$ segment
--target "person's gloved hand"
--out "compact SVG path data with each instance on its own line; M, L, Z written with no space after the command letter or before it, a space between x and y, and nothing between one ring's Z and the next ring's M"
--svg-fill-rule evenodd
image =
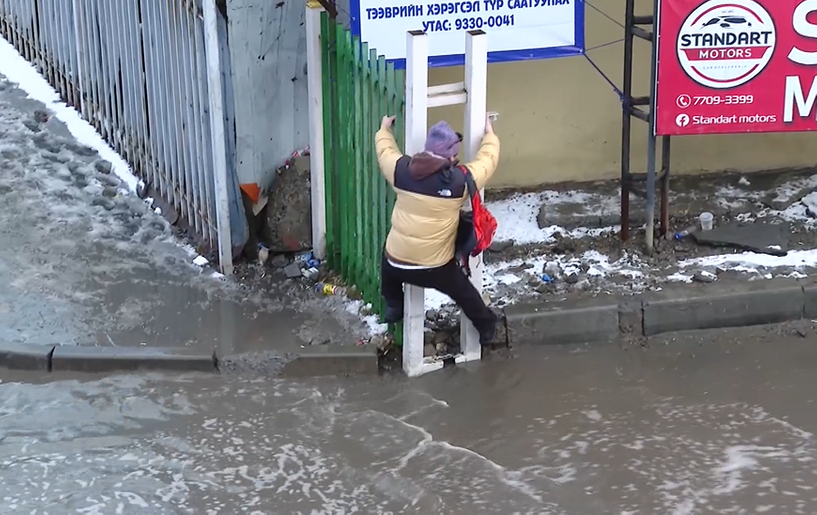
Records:
M394 123L396 118L396 116L384 116L381 123L381 130L388 129L390 130Z

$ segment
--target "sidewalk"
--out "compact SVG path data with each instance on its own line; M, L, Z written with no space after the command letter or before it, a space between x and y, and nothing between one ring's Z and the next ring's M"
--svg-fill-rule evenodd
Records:
M634 293L659 290L671 283L690 282L744 281L775 277L804 277L817 269L817 234L813 230L817 222L817 170L793 171L677 178L673 181L670 208L672 233L697 225L700 213L708 211L715 215L715 231L707 234L701 231L680 240L658 240L655 256L643 255L643 236L636 229L630 242L622 243L618 236L619 192L616 182L566 185L535 193L489 196L488 206L500 221L494 249L486 255L487 273L486 286L494 305L499 306L556 296L594 295L601 293ZM643 225L643 203L634 201L632 221ZM437 308L444 299L431 299L428 307ZM714 240L710 242L697 242L695 237ZM726 245L731 238L735 245Z
M262 290L248 288L239 281L225 281L198 253L177 237L173 227L151 208L151 199L140 200L134 192L138 182L126 165L71 108L61 103L53 90L31 66L9 54L6 41L0 40L0 95L0 229L0 329L0 367L23 363L27 367L95 371L119 368L162 368L199 370L213 367L213 359L232 368L277 369L291 357L302 355L314 347L324 359L326 343L353 348L369 327L338 298L321 298L287 284ZM143 363L132 363L138 355L144 357ZM18 82L6 79L6 72Z
M761 304L757 311L736 319L750 324L753 313L757 320L775 319L774 299L766 301L763 292L777 290L771 279L806 279L817 269L817 170L792 170L749 174L729 173L703 177L682 177L673 179L670 206L671 238L658 240L654 257L643 254L643 202L633 199L631 225L637 227L630 242L622 243L619 238L619 189L616 181L585 184L564 184L531 193L489 192L487 206L498 219L499 227L492 250L486 253L485 290L493 307L505 309L510 343L592 341L597 333L618 336L620 305L650 305L655 296L665 295L715 302L742 287L749 288L744 295ZM458 343L456 310L448 298L435 292L426 292L427 328L442 334L431 342ZM672 235L697 224L700 213L707 211L715 215L714 231L699 231L676 241ZM716 309L710 313L700 313L685 326L674 324L675 330L711 327L709 318L719 316ZM649 311L638 307L645 329L650 323ZM695 300L674 306L676 310L694 309ZM532 324L539 329L532 332L520 328ZM640 328L636 333L643 335L642 322L632 322ZM673 320L671 310L663 316Z
M72 109L60 102L55 93L27 63L0 51L0 73L10 73L27 91L0 77L0 228L0 280L8 286L0 292L0 339L9 349L32 348L29 357L40 366L53 367L64 346L117 350L119 362L132 359L131 349L172 349L200 369L215 357L229 368L278 369L287 355L314 352L320 363L335 363L354 370L347 352L369 334L383 330L370 316L360 317L361 303L317 294L303 286L309 281L280 281L282 275L252 264L241 267L235 281L224 281L195 250L183 245L167 222L134 194L138 182L126 165ZM617 182L557 185L541 192L488 194L488 206L500 221L495 244L486 255L485 289L493 306L506 309L511 343L530 341L513 324L543 324L541 342L571 340L548 337L580 329L591 335L583 320L598 320L605 335L631 310L641 314L642 335L649 324L653 295L682 292L684 283L696 293L689 299L721 298L748 284L742 303L762 290L776 290L771 278L805 278L817 268L817 174L813 169L785 172L672 179L671 223L676 231L692 225L703 210L715 213L716 234L736 221L744 224L719 237L756 250L698 244L693 237L659 242L655 257L643 256L640 238L622 245L617 235L619 198ZM446 296L427 291L428 343L457 343L454 310ZM99 360L65 356L77 368L98 366ZM756 310L759 320L774 319L775 302L756 300L773 311L767 316ZM634 201L633 220L644 219ZM792 301L785 317L794 317L797 310ZM558 317L574 308L579 318ZM694 321L674 328L696 328ZM809 301L803 299L801 312L806 313ZM153 351L153 360L166 351Z

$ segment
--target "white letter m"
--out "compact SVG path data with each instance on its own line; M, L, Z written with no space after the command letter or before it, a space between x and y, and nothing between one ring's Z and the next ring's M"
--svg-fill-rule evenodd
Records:
M805 98L799 76L788 76L786 79L784 99L784 112L783 121L790 124L793 120L793 113L796 101L799 116L803 118L807 117L814 107L817 96L817 76L814 77L807 99Z

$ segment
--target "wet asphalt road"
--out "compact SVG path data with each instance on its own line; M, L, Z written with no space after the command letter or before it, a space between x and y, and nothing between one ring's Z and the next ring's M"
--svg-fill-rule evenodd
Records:
M802 338L791 326L712 332L677 339L653 340L649 349L589 348L516 349L514 359L489 361L472 368L451 369L411 381L395 377L301 381L231 376L63 378L39 385L5 375L0 387L0 497L4 513L180 513L211 514L406 513L411 514L550 513L581 514L816 513L815 466L817 331L809 327Z

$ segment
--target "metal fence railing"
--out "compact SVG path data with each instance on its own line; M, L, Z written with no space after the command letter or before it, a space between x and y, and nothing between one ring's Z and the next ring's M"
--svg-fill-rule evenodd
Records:
M201 0L0 0L0 34L45 76L66 102L74 106L131 165L137 175L149 186L151 193L161 198L179 214L192 235L211 248L218 245L213 150L210 122L205 32ZM230 186L231 209L240 203L237 183Z
M394 126L398 141L402 143L405 111L404 90L404 72L395 68L341 25L330 19L324 11L321 20L325 171L326 213L326 254L329 267L337 272L350 284L354 285L377 313L382 313L383 306L379 291L380 256L390 224L394 193L379 172L374 146L374 137L383 115L396 114L398 119Z

